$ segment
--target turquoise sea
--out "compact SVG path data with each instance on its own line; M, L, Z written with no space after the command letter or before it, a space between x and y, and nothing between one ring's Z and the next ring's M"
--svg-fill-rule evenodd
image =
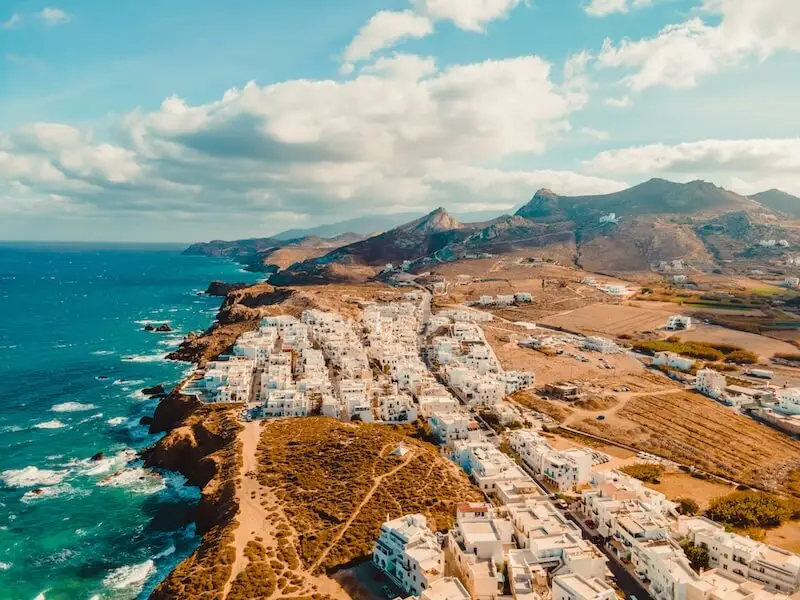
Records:
M220 299L197 295L211 280L256 281L259 276L245 273L228 261L180 255L180 248L164 246L0 243L0 600L78 600L94 598L145 598L164 576L198 544L192 524L198 493L175 474L147 472L136 459L136 451L156 441L139 422L141 416L152 415L157 401L145 399L140 389L161 383L168 387L179 379L190 365L165 361L163 356L178 344L186 332L206 328L213 320ZM142 331L146 322L169 322L174 333L157 334ZM103 460L89 460L98 452L105 454Z

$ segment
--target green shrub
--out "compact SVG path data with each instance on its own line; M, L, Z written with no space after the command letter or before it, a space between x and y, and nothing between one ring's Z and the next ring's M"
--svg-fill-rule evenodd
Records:
M750 491L738 491L731 494L713 500L705 515L711 519L738 528L770 528L777 527L792 516L792 510L787 503L776 497L768 494Z
M621 468L621 471L631 476L644 482L653 483L660 483L660 478L664 471L664 467L662 465L646 463L638 463Z
M678 512L683 515L696 515L699 511L699 505L694 499L690 498L677 498L676 501L678 504Z
M688 539L684 539L680 544L690 563L693 569L698 572L709 568L709 554L706 549L692 544Z

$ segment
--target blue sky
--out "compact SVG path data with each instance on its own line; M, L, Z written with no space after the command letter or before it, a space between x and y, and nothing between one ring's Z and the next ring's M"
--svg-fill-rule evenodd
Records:
M800 91L800 3L789 0L369 0L236 1L188 0L64 0L54 4L7 0L0 9L0 239L185 241L263 235L374 212L420 212L442 205L456 212L508 209L525 201L541 186L564 194L607 193L656 175L680 181L701 177L744 194L775 187L800 195L800 122L796 106Z

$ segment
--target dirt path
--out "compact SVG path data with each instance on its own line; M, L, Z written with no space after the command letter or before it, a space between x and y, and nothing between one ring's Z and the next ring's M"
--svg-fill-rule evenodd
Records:
M272 520L267 519L263 508L260 502L262 488L255 477L257 466L257 450L261 429L259 421L253 421L244 424L244 429L240 435L240 441L242 442L243 464L241 475L241 482L237 490L237 499L239 503L239 511L237 518L239 525L235 532L235 540L234 544L236 555L233 565L231 576L223 589L223 598L227 597L232 583L240 572L246 567L247 563L244 553L247 543L257 536L267 540L274 537L275 531Z
M373 478L373 484L351 516L330 543L321 554L309 570L313 573L324 560L332 549L341 539L358 516L363 508L370 500L384 479L390 477L405 467L416 454L415 450L411 449L408 453L402 463L386 473ZM386 448L385 445L379 456L381 456Z
M258 460L258 448L263 422L255 421L245 423L239 438L242 444L243 464L241 475L241 482L237 490L237 498L239 502L239 511L236 518L239 524L234 533L235 557L230 577L223 589L222 599L227 597L236 578L247 566L249 562L245 555L245 549L248 543L259 538L268 546L276 544L278 527L282 524L289 528L291 540L296 541L297 534L283 512L283 507L274 494L272 488L262 486L257 480ZM291 572L303 581L305 590L314 590L338 600L351 600L349 594L335 581L324 575L318 576L311 575L311 569L298 569ZM280 589L276 589L271 597L278 597L282 595Z

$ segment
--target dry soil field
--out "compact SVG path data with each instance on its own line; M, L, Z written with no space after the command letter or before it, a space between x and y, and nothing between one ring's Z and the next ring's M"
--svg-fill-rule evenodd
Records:
M615 337L624 334L635 335L639 333L656 331L664 327L668 317L677 311L664 308L652 309L634 306L597 303L575 310L551 316L540 321L544 325L563 328L570 331L592 334L597 334Z
M768 359L776 353L798 353L797 348L788 343L754 334L711 325L699 324L688 332L681 332L677 335L684 341L701 341L705 342L730 344L739 346L758 354L764 359Z
M572 424L574 428L629 444L636 447L709 472L757 487L800 495L800 490L794 477L800 468L800 443L787 436L693 392L681 392L647 395L634 395L616 413L602 422L586 418Z

